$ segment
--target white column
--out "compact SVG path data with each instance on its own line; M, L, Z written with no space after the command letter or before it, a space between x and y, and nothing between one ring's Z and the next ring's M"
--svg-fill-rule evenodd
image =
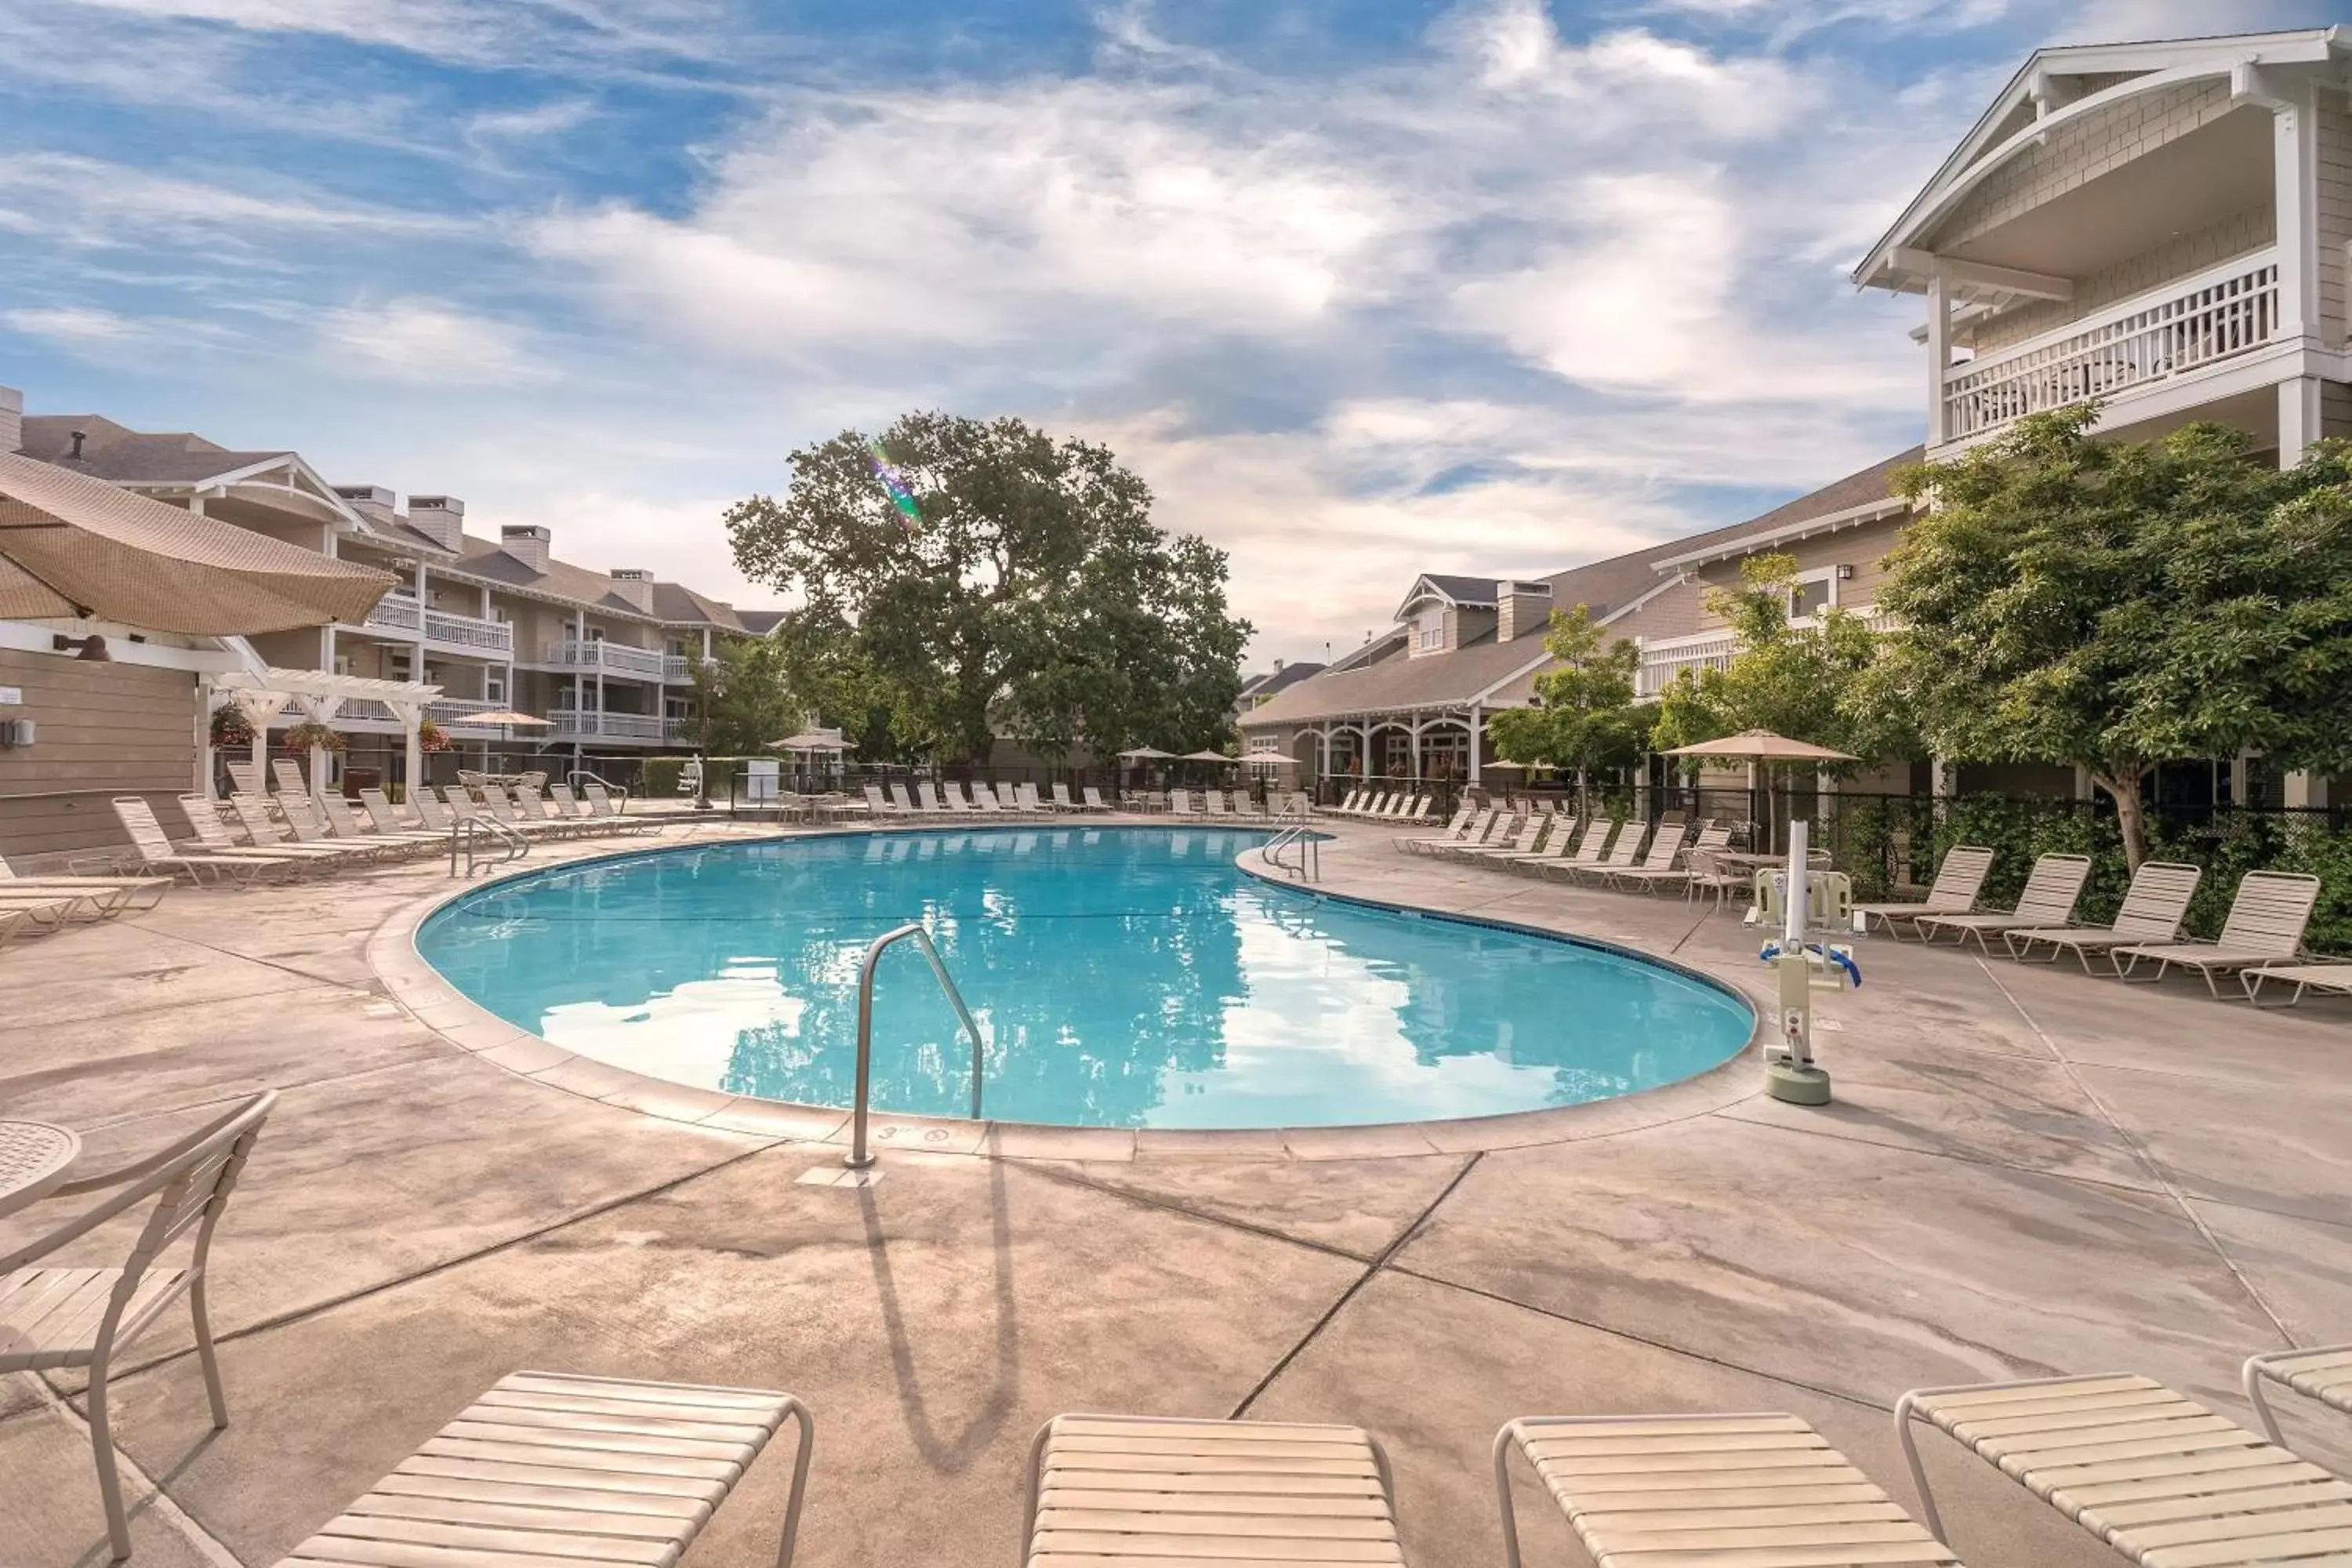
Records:
M212 784L214 751L210 734L214 689L201 679L195 685L195 752L191 792L211 798Z
M1467 784L1481 785L1483 759L1483 707L1474 703L1468 710L1469 734Z
M422 701L388 700L386 705L403 725L404 739L404 777L403 786L404 801L413 802L423 777L423 755L419 731L425 711Z
M2307 336L2317 348L2320 327L2317 148L2315 100L2313 82L2270 77L2261 86L2273 106L2274 159L2274 205L2280 270L2280 328L2283 338Z
M2279 466L2284 470L2299 464L2309 447L2322 436L2322 384L2320 378L2306 376L2291 379L2278 384Z
M2074 798L2078 801L2086 802L2093 800L2096 793L2093 780L2092 770L2087 766L2077 764L2074 769Z
M2328 782L2326 776L2301 771L2286 773L2283 781L2283 805L2289 808L2305 809L2320 809L2328 805Z
M1927 360L1929 399L1927 426L1927 445L1931 451L1950 438L1946 396L1946 378L1951 357L1951 319L1948 285L1940 268L1932 272L1927 281Z
M1417 784L1422 779L1422 740L1424 730L1424 724L1418 714L1413 714L1408 721L1409 752L1408 777Z

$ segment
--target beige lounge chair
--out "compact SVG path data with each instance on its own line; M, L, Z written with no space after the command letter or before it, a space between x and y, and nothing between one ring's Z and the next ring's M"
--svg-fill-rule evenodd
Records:
M1223 818L1234 816L1226 793L1222 790L1213 789L1203 792L1204 811L1208 816Z
M1517 851L1532 846L1531 834L1538 825L1533 815L1517 814L1499 818L1483 841L1444 843L1432 846L1428 852L1433 857L1444 859L1465 859L1475 856L1507 850Z
M1028 1568L1226 1568L1402 1565L1391 1467L1379 1442L1358 1427L1157 1416L1063 1415L1045 1424L1032 1444L1023 1539Z
M548 797L541 792L544 786L518 784L510 795L522 826L531 826L545 823L557 837L584 837L608 831L593 817L578 817L569 811L553 809Z
M342 857L346 863L367 859L380 862L413 853L412 847L403 839L335 836L330 832L314 802L306 796L281 795L269 798L280 819L300 847ZM257 808L251 797L233 797L232 805L241 821L260 843L264 830L277 831L267 806Z
M330 791L314 804L323 814L334 842L378 841L392 845L407 845L409 853L428 853L446 847L446 841L439 836L420 827L394 826L388 829L379 828L371 822L363 824L339 791Z
M1903 1394L1895 1410L1897 1434L1929 1530L1945 1534L1916 1444L1916 1423L1928 1422L2113 1549L2147 1568L2234 1568L2238 1565L2342 1563L2352 1547L2352 1485L2147 1378L2121 1373L1921 1390Z
M1696 837L1678 847L1682 866L1674 863L1677 856L1670 855L1662 858L1654 841L1641 864L1612 872L1610 879L1611 886L1638 887L1646 891L1671 885L1687 884L1695 875L1694 860L1701 853L1725 850L1728 846L1732 828L1709 822L1700 825ZM1662 828L1660 838L1676 838L1680 835Z
M1169 793L1171 813L1179 816L1191 816L1195 814L1191 791L1183 789L1171 789Z
M1104 800L1097 786L1087 785L1081 790L1086 810L1092 812L1109 812L1115 809L1113 805Z
M225 760L224 764L235 790L247 794L267 795L268 787L262 766L250 761Z
M2158 942L2118 947L2112 955L2122 977L2129 983L2141 962L2153 963L2155 971L2145 983L2158 983L2174 965L2200 972L2215 999L2221 997L2219 977L2261 964L2296 960L2321 888L2320 879L2308 873L2248 872L2239 884L2222 931L2213 942Z
M526 1370L507 1376L439 1430L366 1495L279 1561L278 1568L581 1568L677 1563L788 1418L800 1426L776 1563L785 1568L793 1563L813 1447L813 1417L799 1399L773 1391L646 1382Z
M1562 814L1549 812L1531 813L1526 819L1515 842L1499 842L1459 848L1454 852L1454 858L1474 864L1507 864L1523 855L1542 854L1565 824L1571 829L1574 824Z
M1622 887L1635 885L1644 877L1663 877L1676 874L1675 863L1681 855L1688 830L1683 823L1663 821L1653 836L1646 850L1634 865L1621 867L1603 867L1596 874L1604 886Z
M2352 1343L2258 1354L2247 1360L2242 1369L2243 1386L2263 1429L2273 1445L2285 1443L2267 1399L2264 1384L2272 1383L2314 1400L2340 1414L2352 1415Z
M2238 976L2248 1001L2257 1007L2274 1008L2295 1005L2307 992L2315 990L2334 994L2352 994L2352 960L2315 960L2306 963L2250 966L2241 970ZM2294 989L2284 1003L2262 1000L2263 985L2271 982L2293 985Z
M2068 927L2092 869L2090 857L2077 854L2046 854L2037 858L2015 907L2009 912L1926 914L1916 917L1913 925L1925 942L1933 943L1940 932L1957 932L1957 944L1963 947L1973 933L1982 952L1990 955L1988 935L2013 931Z
M1572 859L1544 864L1541 868L1546 877L1580 881L1589 877L1594 883L1604 883L1612 872L1636 865L1651 832L1647 824L1637 818L1625 821L1605 855L1593 860ZM1661 831L1679 832L1662 824Z
M173 846L143 796L117 796L110 803L143 868L187 873L192 882L200 882L208 872L215 880L229 880L247 886L263 875L295 875L308 864L305 858L247 847L182 849Z
M279 757L271 760L271 776L275 784L274 793L308 795L311 791L297 763L289 757ZM273 793L268 791L257 791L252 793L261 794Z
M2052 949L2046 962L2055 963L2064 952L2075 952L2086 973L2092 973L2091 954L2109 955L2115 948L2137 944L2171 942L2177 939L2203 872L2200 867L2181 863L2145 862L2135 874L2114 922L2106 928L2035 928L2004 931L2002 940L2011 958L2032 963L2034 949L2044 945ZM2110 956L2110 973L2119 973Z
M1507 1423L1495 1438L1493 1464L1507 1568L1521 1568L1522 1557L1511 1487L1511 1456L1517 1453L1536 1473L1599 1568L1852 1568L1863 1564L1945 1565L1957 1568L1960 1560L1800 1417L1779 1413L1528 1417Z
M1335 815L1351 815L1363 799L1365 792L1360 786L1349 791L1339 803L1326 809Z
M1885 931L1900 939L1906 926L1913 925L1922 915L1967 913L1972 910L1993 862L1995 850L1982 846L1955 846L1948 851L1924 900L1916 903L1876 903L1853 905L1853 913L1867 923L1874 921Z
M227 1426L228 1415L206 1310L205 1277L212 1235L277 1096L264 1092L152 1155L116 1169L70 1180L49 1194L49 1201L117 1189L102 1201L0 1260L0 1373L88 1368L86 1413L112 1551L117 1560L129 1558L132 1546L114 1455L109 1410L109 1373L113 1356L184 1295L190 1304L197 1352L215 1429ZM154 1204L121 1268L32 1267L37 1261L151 1198ZM191 1230L195 1233L184 1264L158 1268L165 1252Z
M201 795L183 795L179 801L200 842L208 851L268 856L298 861L313 869L351 862L355 857L350 848L335 849L288 841L277 822L270 818L267 798L234 794L226 803L215 803ZM220 816L224 808L249 842L249 846L240 846Z
M1392 847L1404 853L1424 853L1433 846L1440 846L1467 840L1475 842L1474 833L1481 833L1490 818L1465 803L1446 826L1445 832L1433 835L1402 837L1391 839Z
M657 817L644 816L632 816L614 804L608 787L593 777L584 780L580 790L581 800L577 803L579 818L594 822L604 831L618 836L660 836L663 825ZM568 786L558 784L548 786L559 801L569 798Z
M1533 873L1549 879L1571 880L1579 868L1600 867L1618 831L1617 825L1606 816L1595 816L1589 822L1571 853L1548 859L1514 862L1514 869ZM1638 829L1630 822L1623 830L1626 837L1636 837Z
M1570 811L1562 810L1553 814L1549 832L1538 847L1496 858L1496 862L1507 869L1518 870L1548 862L1565 862L1570 858L1585 837L1590 837L1591 823L1579 821Z
M170 878L17 874L0 858L0 897L24 894L70 899L96 897L105 901L109 914L154 908L173 885Z

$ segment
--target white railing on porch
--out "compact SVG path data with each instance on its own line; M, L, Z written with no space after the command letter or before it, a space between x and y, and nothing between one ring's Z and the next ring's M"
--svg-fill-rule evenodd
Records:
M426 641L475 651L509 654L513 646L513 628L511 624L428 609L424 614L424 631Z
M377 602L367 613L363 624L369 626L414 632L419 628L421 614L419 605L414 598L402 595L387 595Z
M2258 349L2278 339L2280 324L2278 255L2273 248L2134 298L2048 334L1952 367L1945 378L1946 436L1952 441L1982 435L2026 416L2142 387Z
M625 646L601 639L577 640L567 639L549 644L545 649L545 663L561 668L604 670L647 680L662 681L667 673L668 662L663 652Z
M550 733L556 738L592 738L659 742L670 737L670 726L678 721L666 721L662 716L585 710L554 709L548 715L552 726Z
M1739 646L1738 635L1727 629L1719 628L1690 635L1646 640L1640 645L1642 658L1635 678L1637 698L1656 698L1684 669L1727 668ZM1896 626L1895 616L1874 605L1839 606L1844 613L1859 619L1872 633L1885 633ZM1810 615L1791 621L1792 626L1804 627L1816 624Z
M426 703L423 715L446 728L483 728L471 722L474 714L510 709L510 704L495 700L444 699ZM337 709L334 721L347 721L398 723L389 706L374 699L346 698ZM298 721L300 715L293 713L286 721Z

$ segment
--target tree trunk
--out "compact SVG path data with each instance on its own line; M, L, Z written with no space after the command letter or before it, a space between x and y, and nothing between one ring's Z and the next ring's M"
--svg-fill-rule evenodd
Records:
M2116 773L2094 771L2091 779L2095 787L2105 791L2116 801L2120 832L2126 858L2127 872L2135 875L2147 857L2146 818L2139 796L2139 771L2134 768L2124 777Z

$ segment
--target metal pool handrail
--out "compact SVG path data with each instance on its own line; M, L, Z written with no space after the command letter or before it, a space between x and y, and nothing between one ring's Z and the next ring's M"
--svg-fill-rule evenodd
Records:
M882 952L894 943L911 938L920 945L940 986L956 1011L971 1043L971 1117L977 1121L982 1116L983 1044L975 1021L950 974L930 936L921 924L909 922L879 936L867 947L860 969L857 1008L857 1045L852 1150L844 1159L845 1166L860 1170L875 1163L866 1147L870 1091L871 1032L875 971Z
M1303 797L1296 797L1275 820L1289 824L1260 847L1261 860L1302 880L1319 880L1319 834L1311 831L1312 815ZM1279 851L1294 845L1299 847L1300 855L1296 867L1281 859Z
M470 812L453 817L451 827L449 875L459 876L459 860L462 852L465 878L469 880L475 874L477 835L487 834L497 847L499 853L483 852L478 857L492 865L504 863L528 855L530 841L519 831L475 813Z

